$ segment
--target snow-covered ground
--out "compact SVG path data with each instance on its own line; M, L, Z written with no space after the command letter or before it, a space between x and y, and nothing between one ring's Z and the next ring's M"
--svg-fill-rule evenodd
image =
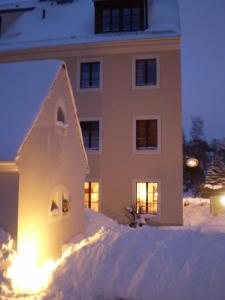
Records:
M87 227L86 233L75 238L65 249L69 254L62 261L53 274L52 282L44 293L32 299L59 300L114 300L118 299L141 300L225 300L225 215L215 216L210 215L208 200L186 198L183 203L189 204L184 207L184 227L153 227L145 226L141 228L134 229L121 225L106 217L89 210L86 211ZM12 251L5 246L0 252L0 283L4 283L9 290L6 299L10 299L10 282L5 279L3 275L7 260ZM6 242L8 236L0 230L0 243ZM22 298L29 300L30 296L26 297ZM22 295L13 295L18 298Z

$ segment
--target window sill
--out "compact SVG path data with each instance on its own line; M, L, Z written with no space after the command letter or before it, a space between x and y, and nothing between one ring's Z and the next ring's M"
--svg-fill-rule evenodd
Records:
M92 149L87 149L85 148L87 154L90 155L88 154L93 155L97 155L101 154L101 153L100 149L96 150Z
M68 127L69 127L67 123L59 122L61 121L56 121L55 126L55 131L59 134L64 135L62 136L67 136Z
M136 149L134 150L134 154L160 154L161 152L159 148L154 149L150 149L146 148L144 149Z
M91 88L92 87L88 88L80 88L80 87L76 90L79 92L83 92L81 93L86 92L98 92L102 91L102 87L97 87L93 88L95 87Z
M145 85L141 86L140 84L140 86L134 85L132 87L133 90L145 90L154 89L152 90L157 89L161 88L160 87L160 85L158 84L156 85Z

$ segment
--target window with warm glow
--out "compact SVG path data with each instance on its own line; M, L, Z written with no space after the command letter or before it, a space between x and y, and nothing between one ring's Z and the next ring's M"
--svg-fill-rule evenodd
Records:
M159 214L158 213L158 183L156 182L137 182L136 185L136 199L137 211L143 213L147 213L155 215Z
M99 182L85 182L84 187L84 202L85 208L89 208L92 209L97 212L99 211Z

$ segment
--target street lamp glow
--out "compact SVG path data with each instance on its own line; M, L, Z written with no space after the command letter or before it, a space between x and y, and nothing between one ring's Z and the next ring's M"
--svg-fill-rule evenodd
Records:
M186 165L187 166L191 168L197 167L199 164L199 163L198 159L194 158L189 158L188 160L187 158Z

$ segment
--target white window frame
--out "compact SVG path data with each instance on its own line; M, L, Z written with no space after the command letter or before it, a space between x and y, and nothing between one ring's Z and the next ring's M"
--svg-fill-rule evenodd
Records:
M79 120L81 122L95 121L99 121L99 149L97 150L87 149L85 148L87 154L101 154L102 152L102 118L100 117L80 117ZM81 131L82 133L82 128Z
M86 177L85 182L98 182L99 184L99 211L97 212L101 212L102 210L102 182L100 178L90 177L92 178L87 178Z
M149 217L150 221L152 219L160 219L161 217L161 202L162 196L161 181L158 177L157 179L153 178L139 178L137 179L133 179L132 182L132 204L136 206L136 184L139 182L143 182L147 183L148 182L153 183L157 183L158 185L158 200L157 209L157 213L158 214L154 215L150 213L142 214L147 218Z
M161 152L161 120L160 115L149 115L143 116L134 116L133 119L133 126L132 130L133 142L133 153L136 154L160 154ZM157 120L157 140L158 146L157 144L157 149L149 149L137 150L136 147L136 121L138 120Z
M92 57L90 58L82 58L77 60L77 83L76 87L78 92L95 92L102 91L103 87L103 58L97 57ZM81 73L81 64L84 63L91 63L93 62L99 62L100 64L99 84L99 87L97 88L82 88L80 87Z
M157 53L157 55L152 54L148 55L146 54L144 55L138 55L132 56L132 89L142 90L149 89L159 89L160 87L160 57ZM141 59L156 59L156 85L149 85L137 86L136 83L136 60L140 60Z

